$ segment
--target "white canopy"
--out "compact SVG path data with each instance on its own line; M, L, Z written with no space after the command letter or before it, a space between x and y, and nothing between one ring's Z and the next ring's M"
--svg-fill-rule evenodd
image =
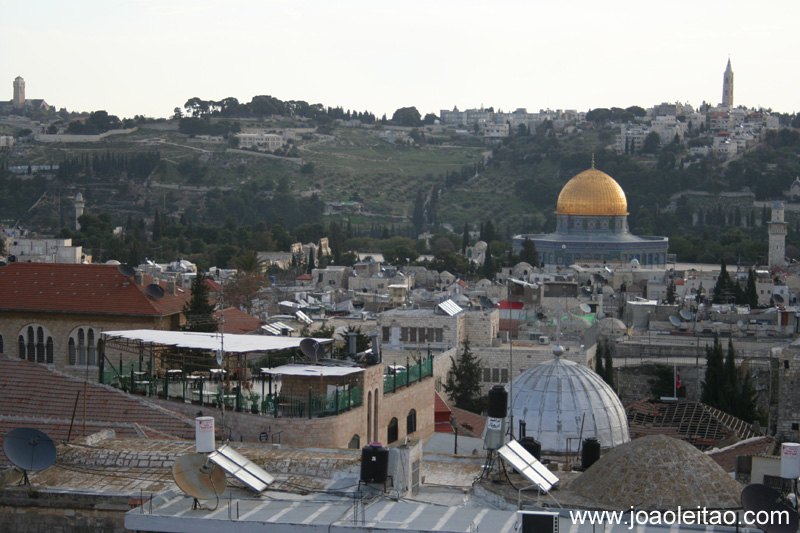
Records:
M255 335L207 333L153 330L123 330L102 332L106 339L117 338L164 345L176 346L182 348L216 351L222 346L226 353L241 353L275 351L299 347L302 338L298 337L269 336ZM332 342L332 339L320 338L314 340L322 344Z
M293 364L291 365L285 365L273 368L262 368L261 372L267 374L290 376L312 376L339 377L353 374L363 372L363 368L348 366L333 366L313 365Z

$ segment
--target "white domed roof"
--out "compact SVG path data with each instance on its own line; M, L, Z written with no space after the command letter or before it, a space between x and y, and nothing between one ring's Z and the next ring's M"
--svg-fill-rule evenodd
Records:
M533 367L516 377L507 388L512 388L509 409L515 425L521 420L526 421L526 434L533 437L540 442L544 451L566 452L568 448L572 451L577 451L583 425L582 439L596 437L603 448L611 448L630 441L626 414L621 402L615 392L599 375L583 365L570 361L557 358Z

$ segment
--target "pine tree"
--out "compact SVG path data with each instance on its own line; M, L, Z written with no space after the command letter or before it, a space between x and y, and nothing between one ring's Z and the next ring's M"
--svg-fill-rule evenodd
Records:
M725 375L722 349L717 335L715 335L713 347L706 347L706 364L705 379L702 383L701 402L713 407L724 408L724 403Z
M451 368L447 375L444 390L453 401L456 407L474 412L480 412L482 408L480 379L481 375L480 360L470 351L469 340L464 340L463 349L457 360L451 356Z
M614 390L616 390L613 367L613 349L610 344L608 340L606 340L604 350L604 373L603 377L607 384Z
M470 240L468 223L466 222L465 221L462 236L462 251L461 249L462 254L466 254L466 249L469 244Z
M745 302L752 310L758 306L758 296L755 278L755 273L753 269L750 269L748 273L748 278L744 296Z
M214 309L214 305L209 302L209 289L206 283L206 275L201 271L199 271L192 284L190 300L185 304L182 311L187 320L184 329L188 331L203 332L212 332L217 331L217 322L213 315Z
M595 356L595 371L600 377L604 377L605 373L604 372L603 362L604 358L604 346L602 342L597 343L597 348Z

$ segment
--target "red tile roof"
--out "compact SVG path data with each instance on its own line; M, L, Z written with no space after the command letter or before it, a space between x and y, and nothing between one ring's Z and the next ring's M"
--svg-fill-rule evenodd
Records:
M296 278L299 282L300 281L312 280L313 278L311 274L306 273L306 274L301 275Z
M737 459L738 456L767 455L771 454L775 448L776 443L772 438L765 436L760 437L753 437L721 449L716 449L706 452L709 456L727 472L735 472Z
M120 273L115 265L87 265L32 263L12 263L0 269L0 311L30 311L70 313L158 316L172 315L180 312L192 294L188 291L176 294L166 293L161 299L155 299L147 295L145 285L140 285Z
M259 330L262 324L258 319L235 307L224 308L224 333L241 334L251 333ZM222 324L222 312L216 310L213 316Z
M43 365L18 359L0 356L0 438L12 429L19 427L32 427L45 432L55 441L66 440L72 427L71 439L83 436L85 423L86 435L105 429L114 430L119 437L194 438L194 424L192 420L179 414L149 403L134 395L129 395L111 387L85 381L49 369ZM84 424L84 391L86 391L86 407Z

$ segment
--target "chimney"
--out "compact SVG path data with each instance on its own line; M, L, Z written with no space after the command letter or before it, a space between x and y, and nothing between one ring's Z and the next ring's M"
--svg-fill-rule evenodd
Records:
M175 279L171 279L166 281L166 292L167 292L174 295L176 291L175 290Z
M139 285L143 285L144 282L143 273L139 271L135 271L137 272L134 275L134 282Z

